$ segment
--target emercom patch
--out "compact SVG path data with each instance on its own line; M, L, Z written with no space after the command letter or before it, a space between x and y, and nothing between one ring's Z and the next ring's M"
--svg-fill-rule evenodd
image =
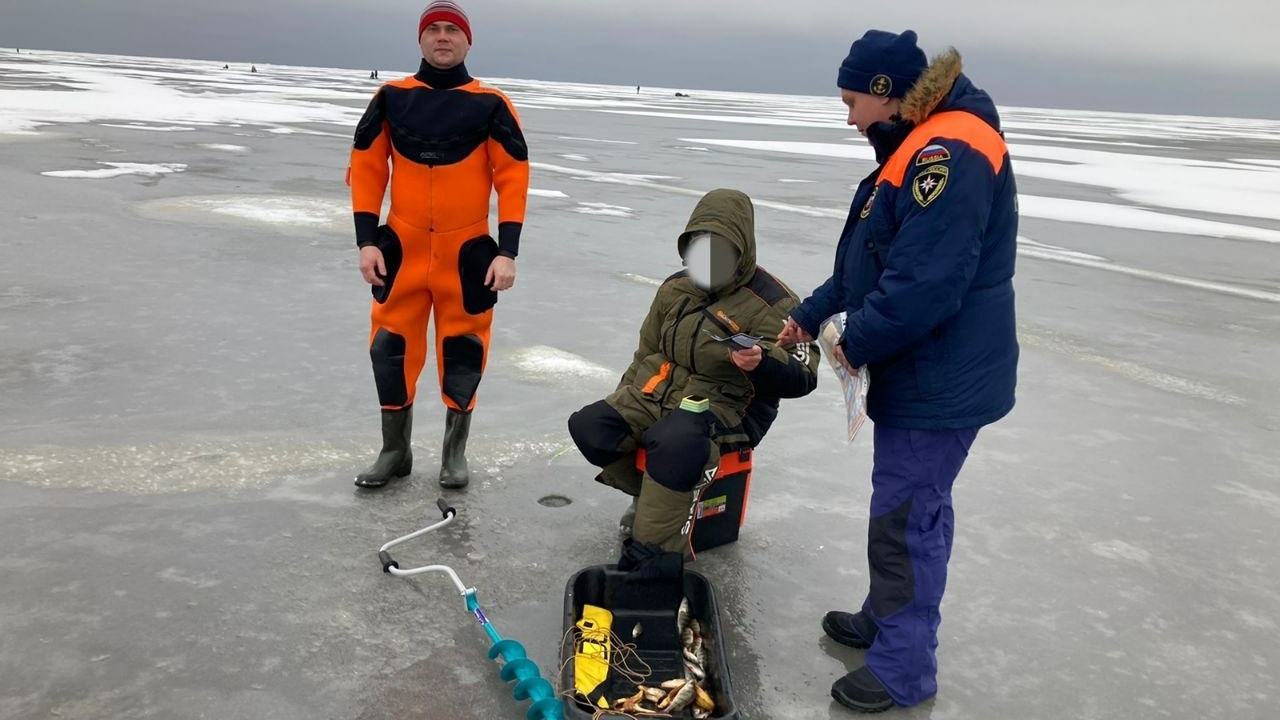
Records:
M932 165L919 172L914 179L912 186L913 197L921 207L926 207L930 204L940 195L946 187L950 168L944 165Z
M916 161L916 166L921 166L944 161L951 159L950 154L946 147L936 144L925 147L918 155Z

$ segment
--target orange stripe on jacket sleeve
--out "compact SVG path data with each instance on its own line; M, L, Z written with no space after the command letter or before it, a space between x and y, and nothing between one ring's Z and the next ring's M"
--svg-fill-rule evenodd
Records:
M672 366L672 362L668 361L663 363L658 373L651 377L642 389L643 393L651 393L669 376Z

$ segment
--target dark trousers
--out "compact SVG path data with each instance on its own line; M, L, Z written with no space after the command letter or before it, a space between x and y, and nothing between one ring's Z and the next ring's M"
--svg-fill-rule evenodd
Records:
M941 603L945 587L953 536L952 486L978 433L978 428L938 431L901 429L875 425L874 430L874 453L868 547L871 583L862 610L876 623L878 631L865 659L868 668L883 684L898 705L915 705L936 694L936 652Z
M609 403L601 400L585 407L569 416L568 427L572 438L586 460L593 465L620 473L626 459L634 469L635 453L640 446L646 450L646 472L661 485L676 492L690 492L703 477L704 470L718 460L719 454L713 441L713 417L710 412L696 413L678 409L663 416L647 428L637 432Z

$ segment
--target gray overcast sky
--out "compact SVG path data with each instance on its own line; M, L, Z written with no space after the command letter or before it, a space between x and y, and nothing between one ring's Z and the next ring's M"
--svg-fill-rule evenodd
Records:
M1280 26L1280 2L1273 0L1075 0L1050 4L1026 0L876 3L841 0L462 0L472 19L476 42L468 67L477 75L678 87L816 94L833 93L836 69L850 42L867 28L916 29L930 55L952 44L963 52L969 76L1006 105L1268 117L1280 119L1280 44L1273 38ZM412 69L417 64L416 20L425 2L391 0L0 0L0 45L98 52L391 70Z

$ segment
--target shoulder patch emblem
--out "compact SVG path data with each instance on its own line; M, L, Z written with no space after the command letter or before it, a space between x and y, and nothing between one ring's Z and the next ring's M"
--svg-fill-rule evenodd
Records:
M934 201L944 190L947 184L949 169L946 165L931 165L918 173L913 180L912 187L913 197L921 207L926 207Z
M859 219L864 219L868 217L872 210L875 199L878 192L878 185L873 188L873 190L861 211L860 210Z
M915 165L921 166L944 161L951 159L951 155L945 146L934 144L926 147L918 154Z

